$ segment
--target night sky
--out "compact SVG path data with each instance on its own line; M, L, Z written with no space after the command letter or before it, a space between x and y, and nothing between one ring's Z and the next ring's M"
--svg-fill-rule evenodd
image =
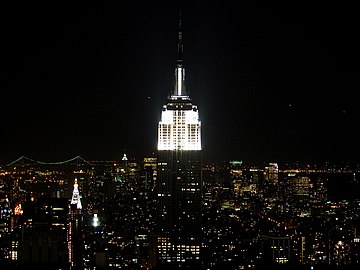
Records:
M120 160L125 150L127 157L141 159L156 151L158 122L167 96L173 89L177 50L177 30L179 10L182 14L186 84L193 102L198 105L202 126L203 155L206 162L234 159L246 161L265 161L274 162L297 161L319 162L326 161L360 161L359 137L360 116L358 96L359 86L359 21L356 7L341 2L320 4L302 2L285 5L269 5L243 4L239 1L191 1L178 4L174 1L119 1L117 5L96 4L90 5L49 3L40 5L33 2L1 4L0 115L0 164L8 163L23 155L41 161L62 161L79 155L88 160Z

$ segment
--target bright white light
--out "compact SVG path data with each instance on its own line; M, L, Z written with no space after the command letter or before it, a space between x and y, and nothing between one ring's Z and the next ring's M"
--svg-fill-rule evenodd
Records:
M166 110L162 111L162 117L158 127L158 150L201 150L201 123L199 119L199 113L194 106L195 110Z
M181 96L182 92L182 68L177 68L177 95L180 96Z
M173 112L171 111L163 111L162 114L162 123L172 124L173 122Z
M99 226L99 218L98 218L96 213L95 212L93 219L93 226L95 227Z
M81 199L80 196L78 186L77 179L75 179L73 193L71 201L71 204L75 204L77 205L77 209L82 209Z

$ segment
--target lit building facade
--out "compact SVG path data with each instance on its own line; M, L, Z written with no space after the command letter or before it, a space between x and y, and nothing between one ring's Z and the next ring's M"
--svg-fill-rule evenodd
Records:
M82 260L82 248L83 244L82 235L82 207L80 195L78 186L77 179L75 179L72 197L70 204L69 220L68 227L68 252L70 269L83 269Z
M145 176L144 182L145 190L149 190L153 191L157 181L157 158L155 157L145 157L143 161L143 165Z
M158 127L158 149L157 183L156 187L158 204L157 209L157 253L158 265L172 265L178 267L200 265L201 229L201 201L202 193L201 160L201 123L197 106L193 104L186 90L185 83L185 70L182 58L183 48L181 24L180 20L178 35L178 58L175 73L175 88L172 94L168 96L167 102L163 107L160 121Z

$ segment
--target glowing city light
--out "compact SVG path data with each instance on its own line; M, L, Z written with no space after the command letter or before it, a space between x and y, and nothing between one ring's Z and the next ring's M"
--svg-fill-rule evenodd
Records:
M95 213L93 217L93 227L95 227L99 226L99 219L96 213Z

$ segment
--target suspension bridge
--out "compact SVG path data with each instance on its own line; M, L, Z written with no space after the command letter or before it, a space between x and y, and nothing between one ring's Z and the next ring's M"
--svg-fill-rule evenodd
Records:
M31 158L24 156L22 156L17 159L9 163L4 165L5 166L25 165L26 164L32 163L44 165L58 165L74 163L79 164L83 164L92 165L94 164L86 160L80 156L77 156L70 159L61 161L53 162L47 162L35 160Z

